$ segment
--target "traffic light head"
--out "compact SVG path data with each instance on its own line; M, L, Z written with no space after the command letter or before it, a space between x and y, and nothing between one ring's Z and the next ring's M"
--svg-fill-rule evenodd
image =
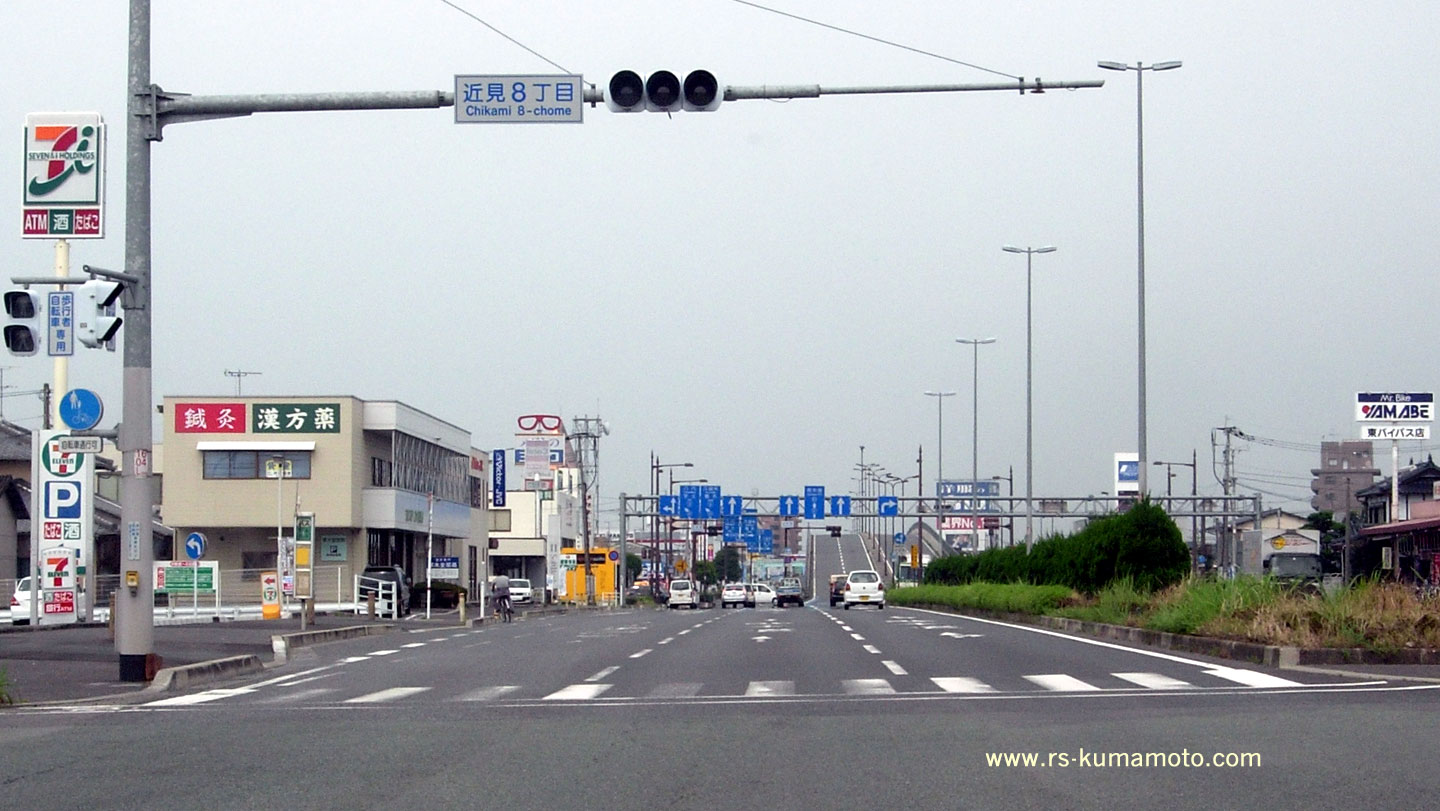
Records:
M607 108L615 112L642 112L711 111L718 109L724 94L714 74L704 69L689 72L682 81L677 74L669 71L656 71L643 79L636 71L624 70L615 73L605 87L604 97Z
M831 537L836 537L838 538L841 534L842 527L838 525L827 525L826 529L827 529Z
M11 353L20 356L31 356L37 354L39 341L38 333L40 305L39 294L28 290L16 290L4 292L4 309L10 320L4 327L4 343Z
M82 284L77 291L76 316L76 336L83 345L94 349L103 346L113 349L112 341L124 320L116 314L116 303L124 288L120 282L100 279L93 279Z

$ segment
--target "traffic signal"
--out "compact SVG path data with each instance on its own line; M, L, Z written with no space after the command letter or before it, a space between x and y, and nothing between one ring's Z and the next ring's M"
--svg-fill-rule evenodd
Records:
M78 287L76 299L76 336L82 345L92 348L104 347L114 351L113 339L122 324L122 318L116 315L116 302L123 291L123 285L119 282L101 279L91 279Z
M831 537L835 537L837 538L841 535L842 527L838 525L827 525L826 528Z
M692 71L682 80L673 72L662 70L643 78L635 71L623 70L614 74L605 87L604 96L607 108L615 112L673 112L681 110L692 111L712 111L718 109L723 100L724 92L714 74L702 69Z
M3 297L5 313L11 321L4 326L4 341L7 348L13 354L21 356L31 356L37 354L39 343L39 314L41 310L39 294L28 290L15 290L5 292Z

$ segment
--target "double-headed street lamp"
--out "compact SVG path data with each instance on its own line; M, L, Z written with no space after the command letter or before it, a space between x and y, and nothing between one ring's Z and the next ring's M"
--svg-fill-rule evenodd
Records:
M1013 253L1024 253L1027 258L1026 289L1026 462L1026 545L1028 554L1033 545L1033 467L1032 444L1033 431L1032 408L1032 286L1032 258L1034 254L1053 252L1057 249L1053 246L1029 247L1021 248L1005 244L1001 250Z
M972 345L973 354L972 423L972 473L970 498L972 511L972 530L978 551L980 536L978 510L978 459L978 345L995 343L997 339L992 338L975 339L957 338L956 343Z
M1143 157L1143 74L1145 70L1156 71L1173 70L1182 66L1182 61L1168 61L1145 65L1139 62L1133 65L1110 61L1098 61L1098 68L1121 71L1135 71L1137 76L1137 169L1138 333L1138 432L1139 492L1142 498L1148 494L1147 463L1145 310L1145 255Z
M925 391L923 395L937 398L937 464L936 487L936 529L937 537L943 546L944 538L942 523L943 503L943 401L945 397L957 395L955 391Z
M658 502L660 483L660 471L664 469L672 469L678 467L690 468L694 466L692 462L663 464L659 463L658 457L652 453L651 471L652 479L652 493L656 500L657 508L652 520L651 542L654 555L654 564L658 569L660 565L660 557L658 547ZM669 536L667 532L667 554L669 551ZM656 588L652 577L652 592ZM673 519L668 524L673 530ZM669 475L673 477L673 472Z

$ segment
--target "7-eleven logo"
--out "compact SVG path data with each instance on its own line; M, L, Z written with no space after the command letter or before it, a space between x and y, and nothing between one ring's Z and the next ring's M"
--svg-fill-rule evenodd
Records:
M53 578L53 586L60 587L64 585L64 581L66 574L65 570L70 560L68 556L55 557L47 558L47 565L49 569L46 574L47 577Z
M42 461L47 471L54 475L61 476L68 476L78 472L85 456L80 453L61 451L59 438L53 438L46 442L42 452Z

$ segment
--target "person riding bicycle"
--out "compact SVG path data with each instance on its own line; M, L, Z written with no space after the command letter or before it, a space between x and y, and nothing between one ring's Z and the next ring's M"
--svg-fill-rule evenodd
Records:
M504 575L499 575L492 581L492 592L496 613L506 621L510 621L512 612L511 607L510 587L509 578Z

